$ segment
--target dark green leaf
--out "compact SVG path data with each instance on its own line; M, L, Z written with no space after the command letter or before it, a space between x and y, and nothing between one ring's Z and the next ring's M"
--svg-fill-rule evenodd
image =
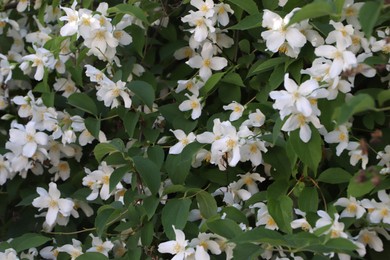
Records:
M364 3L364 4L360 9L358 18L362 27L362 30L367 38L370 38L372 34L375 25L378 19L383 4L382 1L368 1Z
M162 222L164 229L164 231L168 238L172 240L175 239L174 229L173 231L172 225L174 225L176 229L183 229L186 225L190 207L191 203L191 200L187 198L183 199L172 199L168 201L162 211Z
M143 206L145 210L149 220L153 217L158 206L160 202L161 201L157 198L153 196L150 196L143 200Z
M290 224L293 220L292 210L293 206L293 204L292 199L285 195L283 196L282 196L277 199L270 199L267 204L269 213L273 218L276 223L281 230L287 233L292 233L292 229Z
M349 182L352 177L352 175L348 172L341 168L329 168L320 174L318 179L316 180L325 183L336 184Z
M108 9L108 13L113 13L111 12L118 13L129 14L139 19L147 25L149 24L148 20L147 19L147 13L145 12L140 8L134 5L130 4L119 4L115 6Z
M228 28L228 29L235 30L246 30L254 28L258 28L261 27L262 23L262 14L258 13L259 14L255 14L247 16L239 22L236 24Z
M200 212L203 218L207 219L217 214L217 205L215 200L213 196L209 193L204 191L199 191L201 192L197 193L196 197L198 204Z
M248 73L248 77L270 70L271 70L277 66L277 65L285 63L288 59L287 57L277 57L275 58L267 59L264 61L260 61L255 63L250 69Z
M107 155L114 154L112 153L119 152L118 147L111 143L100 143L96 145L94 149L94 154L97 161L99 162Z
M40 246L51 240L49 237L47 237L37 234L31 233L27 233L19 237L13 239L10 243L11 247L18 253L27 249Z
M380 106L383 106L385 102L389 101L390 99L390 89L386 89L388 90L382 90L378 96L378 102Z
M370 110L375 108L375 103L373 99L370 95L366 94L358 94L347 100L347 102L340 107L338 107L335 111L333 115L333 119L335 119L338 125L340 125L348 121L354 114L365 111Z
M128 138L133 138L135 127L136 129L137 124L139 121L139 116L140 116L139 112L128 111L128 112L124 114L121 118L125 127L127 135L130 137Z
M347 190L348 196L352 196L358 198L368 193L375 188L375 186L371 180L371 178L369 178L363 173L363 176L359 176L362 174L361 172L357 172L350 180Z
M205 84L200 90L200 95L202 96L206 96L213 91L213 90L216 85L221 79L225 73L226 72L220 72L214 74L207 80Z
M68 97L68 103L73 106L84 111L96 116L98 113L98 111L96 105L92 99L91 97L84 93L76 93L78 92L74 93Z
M299 136L299 130L296 130L290 133L289 141L291 144L299 159L306 165L316 173L319 164L322 158L322 141L321 137L319 133L316 129L312 127L312 132L310 140L306 144L301 140Z
M164 151L160 146L156 145L156 146L149 147L147 151L148 157L149 159L155 163L158 168L161 168L162 164L163 165L165 157Z
M131 166L127 165L116 169L113 171L110 177L109 184L109 191L111 192L115 189L116 185L120 182L125 174L130 172L130 167Z
M304 212L317 212L319 202L317 188L315 187L309 187L307 186L303 188L303 189L300 193L298 200L298 205L300 210Z
M234 238L240 234L242 233L242 231L238 224L232 220L228 219L218 219L210 221L207 222L207 226L212 232L222 236L228 239Z
M149 107L151 110L155 99L155 94L153 86L146 82L142 81L131 81L131 82L127 84L127 86L137 97L141 99L143 103Z
M108 259L104 254L96 252L87 252L77 257L76 260L92 260L90 259L97 260L106 260Z
M135 156L137 157L133 157L133 162L134 160L135 167L139 174L140 174L143 181L147 186L150 190L152 194L156 194L158 192L160 185L161 179L161 175L159 169L154 162L147 158L144 158L140 156Z
M316 1L314 2L306 5L296 12L291 19L289 23L289 25L308 19L310 19L333 14L335 11L334 5L328 1Z
M228 0L229 2L234 4L246 11L247 13L251 14L255 14L259 13L257 4L252 0Z
M286 244L286 242L282 235L276 231L272 230L266 229L263 227L257 227L233 238L231 241L238 244L243 243L249 243L253 242L262 243L267 243L274 246L280 246Z
M85 119L84 122L87 129L92 135L93 136L97 139L99 138L100 128L100 123L101 123L99 119L94 118L90 117L89 117Z
M285 179L285 180L290 178L292 173L292 167L291 162L288 157L285 149L281 147L275 146L273 147L268 149L268 152L263 155L264 161L267 163L271 164L272 168L271 171L271 175L276 179Z

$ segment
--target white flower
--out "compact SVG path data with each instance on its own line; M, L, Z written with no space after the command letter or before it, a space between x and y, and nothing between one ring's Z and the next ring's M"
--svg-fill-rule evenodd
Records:
M268 210L267 205L261 202L255 204L250 208L259 208L259 210L257 212L257 219L256 226L265 225L266 230L267 229L274 230L278 230L279 228L276 223L272 216L269 214Z
M105 255L107 258L108 256L108 252L111 251L114 245L111 241L107 240L104 243L101 238L93 236L93 234L89 234L92 238L92 247L87 250L87 252L98 252Z
M64 252L68 253L71 257L71 260L74 260L79 256L83 254L81 244L81 242L75 239L72 239L72 244L67 244L57 248L58 251L60 252Z
M267 49L272 52L275 53L279 51L286 52L288 47L295 49L295 51L299 53L300 48L303 47L306 42L306 37L293 25L286 27L294 13L300 9L296 8L293 10L283 18L282 18L277 14L269 10L264 10L263 18L262 22L262 26L268 29L260 34L266 42ZM286 43L287 46L282 44Z
M362 162L362 169L366 169L366 166L368 162L368 156L363 150L360 146L359 142L350 142L347 147L346 149L349 150L350 160L350 164L354 166L358 163L359 160L363 161Z
M176 239L177 240L173 240L161 243L158 246L158 251L161 253L168 253L174 255L176 255L171 259L176 260L183 260L188 256L193 253L194 253L194 249L192 248L186 248L188 244L188 240L185 240L185 235L183 231L176 229L173 225L172 227L175 233Z
M261 127L264 123L265 119L265 115L258 109L256 109L256 112L250 113L248 116L249 119L244 121L242 124L251 127Z
M213 0L208 0L202 1L204 0L191 0L190 3L192 5L197 8L198 8L199 11L198 12L205 17L208 18L212 17L214 14L214 4Z
M347 50L344 46L337 45L336 47L329 45L323 45L315 48L315 54L320 57L324 57L333 60L330 67L329 76L332 78L338 77L342 72L357 66L357 61L356 56L352 52Z
M22 146L22 155L30 158L34 155L38 148L38 145L46 145L48 142L48 134L41 132L36 132L35 122L31 121L25 126L17 124L14 126L17 127L9 130L10 136L10 142L14 143L18 145Z
M354 0L345 0L343 8L342 13L341 21L345 20L345 18L349 25L350 24L354 26L354 28L358 29L362 28L361 27L358 17L360 9L363 6L364 2L362 2L354 3Z
M233 102L226 106L223 106L223 109L226 110L230 110L234 111L230 114L229 118L229 121L234 121L239 119L242 115L244 110L244 106L234 101Z
M341 22L335 22L331 20L330 23L335 29L336 30L330 32L325 40L326 43L329 44L335 43L337 44L339 48L344 49L349 47L352 43L352 37L354 33L354 29L353 29L352 25L348 25L344 26Z
M49 185L49 189L48 192L44 189L40 187L37 188L37 192L40 196L34 199L32 203L33 206L39 208L40 211L45 208L49 208L46 215L46 221L49 226L53 225L56 221L58 214L60 213L64 216L69 216L73 208L74 204L71 199L60 199L61 194L57 187L56 183L51 182Z
M184 59L188 59L194 56L195 52L194 51L191 47L187 46L180 48L175 51L174 54L175 59L180 60Z
M221 2L223 3L216 4L214 7L214 15L213 19L217 20L220 25L225 26L229 23L229 18L228 13L229 13L233 14L234 12L228 4Z
M380 239L378 235L375 231L371 231L367 229L364 229L360 231L358 235L358 241L364 244L365 245L367 245L376 251L379 252L383 251L383 243L381 239Z
M195 255L195 259L204 259L206 260L211 258L207 252L209 250L212 254L217 255L221 254L221 252L222 252L218 243L211 239L215 236L213 234L203 233L199 233L198 237L191 240L190 245L192 247L196 247Z
M179 142L177 143L169 149L169 154L180 154L184 148L186 146L190 143L194 142L196 137L195 136L192 132L187 135L185 134L183 130L178 129L176 130L171 130L171 131Z
M36 67L36 72L34 76L35 80L39 81L43 79L44 73L44 67L48 68L53 69L56 62L53 55L50 51L43 48L36 48L34 44L34 48L36 52L37 53L24 56L22 59L24 61L20 66L23 72L24 71L26 64L27 61L32 62L32 67Z
M182 102L179 106L179 110L181 111L185 111L192 110L191 117L194 120L200 117L202 109L201 100L201 98L198 98L197 95L193 95L191 96L186 93L185 96L186 96L190 99Z
M307 123L311 123L318 129L319 129L323 127L317 117L312 115L306 118L303 114L299 113L294 113L289 117L283 125L281 130L283 131L290 132L295 130L299 128L299 135L301 140L306 143L311 139L311 132L312 134L310 127Z
M390 224L390 195L385 192L387 191L383 190L379 190L377 194L381 202L377 202L373 200L371 202L367 199L362 200L362 203L363 207L367 208L369 213L368 218L370 222L376 224L382 222L388 224Z
M378 165L382 166L386 166L388 169L390 166L390 145L386 145L386 146L383 151L378 152L376 159L380 159L380 162L379 160Z
M336 148L336 155L338 156L347 148L349 141L349 133L347 127L350 127L351 124L348 123L343 125L339 125L335 130L328 133L324 136L325 141L328 143L338 143L337 147Z
M60 78L56 79L56 81L53 85L54 89L57 91L63 91L62 95L65 97L69 97L72 94L76 92L79 92L78 88L76 86L75 82L69 77L67 78Z
M10 165L9 161L4 159L3 155L0 155L0 185L3 185L7 180L10 176Z
M290 224L293 229L300 228L305 231L312 233L313 231L313 229L310 224L307 220L306 217L306 213L298 209L294 209L295 214L298 215L302 216L303 218L293 220Z
M319 88L318 82L315 80L310 80L306 81L299 86L295 82L295 81L289 78L289 74L285 74L284 79L284 86L286 90L276 91L270 91L270 97L276 101L273 105L274 108L280 110L281 117L284 118L284 116L289 114L295 109L306 117L312 116L313 110L312 105L309 98L316 98L317 94L320 93Z
M119 96L123 99L125 108L130 108L132 103L130 96L132 94L130 90L126 87L126 82L123 82L120 80L115 83L107 80L108 81L103 81L100 88L97 92L96 95L98 100L104 101L105 106L113 108L114 108L120 105L119 104L118 98Z
M350 199L344 198L340 198L333 204L336 206L340 206L345 207L340 216L341 218L346 217L355 217L358 219L362 217L366 211L365 210L361 205L360 201L357 201L356 198L352 197L348 198Z
M316 212L321 218L316 221L315 228L314 230L317 230L323 227L330 225L329 229L328 229L323 233L328 234L330 234L331 239L332 238L339 238L337 237L347 238L348 236L344 231L344 223L340 222L338 222L339 216L338 214L334 214L334 219L331 218L327 212L320 210Z
M221 70L225 67L227 66L227 61L225 58L219 57L213 57L213 51L214 53L213 47L211 43L208 42L204 44L202 48L201 55L196 55L186 62L190 67L195 68L199 68L199 76L205 81L209 78L210 78L212 74L212 70L216 70L217 71Z
M212 20L208 19L205 18L202 14L202 13L192 11L192 12L181 19L183 22L188 23L192 26L195 26L195 28L190 30L191 34L192 32L195 40L195 41L200 42L202 42L207 38L209 30L211 33L215 31Z
M186 89L186 90L190 91L193 95L198 96L199 96L199 90L203 87L204 83L199 80L196 80L194 77L193 79L187 80L179 80L178 82L178 86L175 91L177 93L178 93Z
M259 189L257 184L256 181L261 183L261 182L265 181L265 178L260 176L260 174L256 173L251 173L249 172L243 175L239 174L240 178L237 182L237 185L240 186L246 185L246 186L248 190L252 195L257 193L258 191L259 193Z
M13 248L8 248L7 250L6 248L4 252L0 252L0 259L5 260L19 260L19 256L18 258L17 253Z
M264 153L268 151L265 145L264 141L254 139L250 139L243 145L240 148L241 161L245 162L246 161L250 160L251 161L253 166L257 166L263 163L262 152L264 152Z

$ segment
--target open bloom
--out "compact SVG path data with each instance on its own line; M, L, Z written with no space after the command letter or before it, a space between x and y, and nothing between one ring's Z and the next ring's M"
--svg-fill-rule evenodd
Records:
M49 209L46 215L46 221L49 226L53 225L56 221L58 214L60 213L64 216L69 216L73 208L74 204L71 199L64 199L60 198L61 194L57 187L56 183L51 182L49 185L49 189L48 192L44 189L40 187L37 188L37 192L40 196L34 199L32 203L33 206L39 208L40 211L45 208Z
M200 117L202 109L201 100L201 98L199 98L195 95L190 96L186 92L185 97L186 95L189 99L182 102L179 106L179 110L181 111L185 111L192 110L191 117L194 120Z
M356 198L352 197L348 198L350 199L344 198L340 198L333 204L336 206L340 206L345 207L340 216L341 218L346 217L356 217L357 219L361 218L366 211L365 210L361 205L360 201L357 201Z
M192 132L187 135L185 134L183 130L178 129L176 130L171 130L171 131L175 136L178 140L179 142L177 143L169 149L169 154L180 154L186 145L195 141L196 136Z
M295 11L300 9L296 8L284 17L286 18L282 18L277 14L268 10L264 10L264 13L262 22L262 26L268 29L260 34L266 42L267 49L274 53L280 51L289 54L286 49L290 48L294 50L293 54L288 56L296 57L299 52L300 48L303 47L306 42L306 38L294 25L286 26L289 22Z
M171 259L176 260L182 260L194 252L193 248L186 248L188 244L188 240L185 239L185 235L183 231L177 229L176 230L174 226L171 227L174 229L176 240L167 241L167 242L160 243L158 247L158 251L161 253L168 253L174 255L176 255Z
M227 66L227 61L225 58L219 57L213 57L214 49L211 43L208 42L204 44L202 48L201 55L196 55L189 60L187 62L188 65L193 68L199 68L199 76L205 81L209 78L210 78L212 74L212 70L214 70L218 71L222 69Z

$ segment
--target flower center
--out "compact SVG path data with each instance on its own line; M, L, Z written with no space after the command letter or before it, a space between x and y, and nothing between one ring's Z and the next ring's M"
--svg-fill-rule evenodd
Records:
M347 211L352 213L356 213L357 209L357 205L354 203L352 203L347 206Z
M199 107L199 103L198 102L194 100L195 101L191 101L191 108L194 109L198 108Z
M235 145L236 143L237 142L231 139L229 139L226 143L228 148L230 149L234 149L233 148Z
M203 63L204 66L206 67L210 67L211 62L210 59L205 59Z
M104 176L103 176L102 180L104 184L108 185L109 184L110 176L106 175Z

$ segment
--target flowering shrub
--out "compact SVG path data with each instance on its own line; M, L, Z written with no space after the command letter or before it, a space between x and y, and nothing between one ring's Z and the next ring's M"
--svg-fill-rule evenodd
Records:
M363 1L344 0L288 1L253 0L113 1L2 1L0 16L0 79L1 141L0 166L0 259L317 259L363 257L367 259L385 259L390 247L390 128L390 35L389 2L381 0Z

